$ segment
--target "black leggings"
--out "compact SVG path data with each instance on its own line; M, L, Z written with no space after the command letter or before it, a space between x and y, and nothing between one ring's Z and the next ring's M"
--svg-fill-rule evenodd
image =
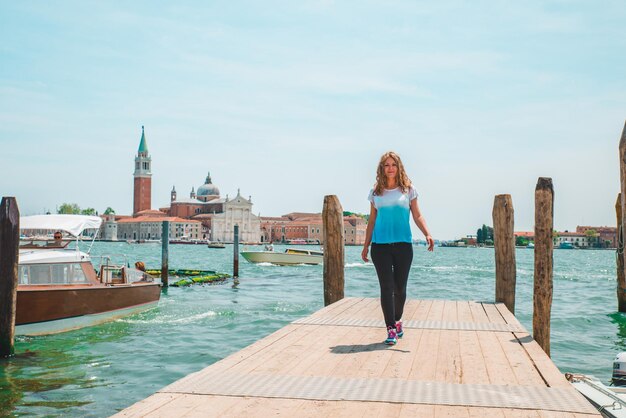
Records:
M385 321L387 327L395 327L395 322L401 320L406 299L406 290L409 272L411 266L413 255L413 248L411 243L401 242L400 243L382 244L373 243L371 247L371 257L378 276L381 292L381 305Z

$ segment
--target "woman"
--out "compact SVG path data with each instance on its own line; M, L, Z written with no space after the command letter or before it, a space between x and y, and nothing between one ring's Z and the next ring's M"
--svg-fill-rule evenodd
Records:
M406 287L413 256L412 238L409 218L411 214L416 225L425 236L428 244L428 251L433 251L434 241L430 234L424 218L420 212L417 201L417 193L406 173L400 158L395 152L387 152L381 158L377 168L376 183L369 194L371 206L362 257L363 261L368 262L368 251L371 242L371 257L376 269L381 291L381 305L388 333L385 343L393 346L403 336L402 317L406 296Z

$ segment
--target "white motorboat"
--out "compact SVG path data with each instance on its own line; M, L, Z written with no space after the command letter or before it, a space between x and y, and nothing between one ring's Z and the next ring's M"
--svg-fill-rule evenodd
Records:
M589 400L604 417L613 418L626 418L626 353L619 353L616 357L613 364L613 376L611 386L606 385L593 376L566 373L567 380L582 394Z
M305 249L289 248L283 252L265 251L242 251L241 254L246 260L252 263L269 263L279 265L293 265L304 264L315 265L323 263L323 252L314 250Z

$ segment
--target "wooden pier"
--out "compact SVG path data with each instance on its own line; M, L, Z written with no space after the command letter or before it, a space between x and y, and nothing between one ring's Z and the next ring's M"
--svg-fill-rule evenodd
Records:
M386 335L378 299L362 298L345 298L322 309L309 316L291 323L270 335L210 366L169 385L153 395L120 412L116 417L192 417L225 416L352 417L588 417L601 415L568 382L546 354L502 303L431 300L408 300L404 317L405 335L394 347L381 344Z

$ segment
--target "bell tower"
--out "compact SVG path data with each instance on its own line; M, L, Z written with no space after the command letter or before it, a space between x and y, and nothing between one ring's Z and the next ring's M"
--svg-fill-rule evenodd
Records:
M144 130L144 126L142 126L142 133L140 142L138 152L135 158L134 185L134 193L133 216L135 216L138 212L151 209L151 158L149 155Z

